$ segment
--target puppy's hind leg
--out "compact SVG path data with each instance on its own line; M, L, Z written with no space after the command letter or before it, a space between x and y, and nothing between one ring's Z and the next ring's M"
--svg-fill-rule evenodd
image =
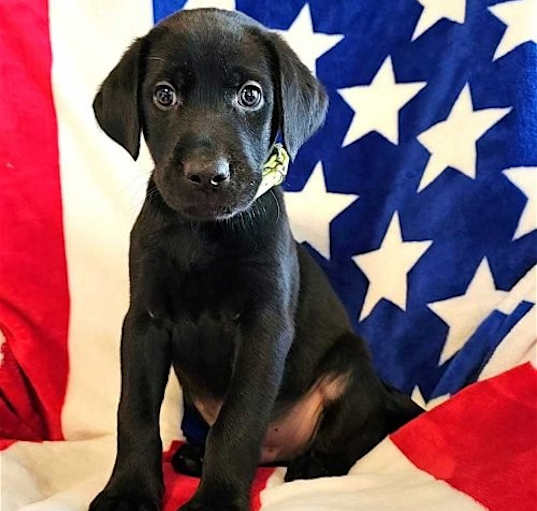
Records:
M385 385L374 372L369 355L362 340L350 333L339 339L321 363L320 374L325 375L328 381L343 381L342 393L331 403L327 406L317 432L306 452L289 463L285 480L305 479L346 474L355 462L369 451L387 435L422 412L421 408L411 401L408 396Z
M184 412L181 426L186 442L179 447L172 457L171 464L176 472L195 477L201 477L205 446L205 441L209 430L209 426L194 406L189 399L184 399ZM186 395L186 389L184 389L184 395Z

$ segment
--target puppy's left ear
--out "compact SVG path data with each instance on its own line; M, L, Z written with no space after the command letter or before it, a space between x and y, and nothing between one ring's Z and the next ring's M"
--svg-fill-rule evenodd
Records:
M105 133L129 152L135 161L138 157L140 145L140 135L141 127L138 103L139 67L142 39L137 39L125 53L119 62L110 73L102 84L93 102L93 109L99 125Z
M328 104L328 97L323 86L311 73L285 41L277 34L269 32L265 34L273 62L273 80L275 92L275 116L273 122L276 126L274 132L279 128L282 134L284 145L293 160L304 142L311 137L324 121Z

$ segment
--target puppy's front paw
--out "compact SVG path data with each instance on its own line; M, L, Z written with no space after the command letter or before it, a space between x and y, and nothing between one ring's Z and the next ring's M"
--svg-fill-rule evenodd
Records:
M201 496L195 495L191 500L181 507L178 511L249 511L249 504L234 502L229 502L225 499L212 498L209 496L199 495Z
M89 511L160 511L160 506L156 499L141 495L137 495L133 493L129 494L117 494L104 490L99 494L98 494L89 506Z

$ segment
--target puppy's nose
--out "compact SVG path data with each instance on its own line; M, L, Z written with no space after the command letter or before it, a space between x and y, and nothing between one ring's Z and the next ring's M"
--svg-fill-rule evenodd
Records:
M216 188L224 185L230 180L230 174L229 163L227 159L221 157L216 159L205 159L201 158L189 159L183 162L183 169L185 178L192 186Z

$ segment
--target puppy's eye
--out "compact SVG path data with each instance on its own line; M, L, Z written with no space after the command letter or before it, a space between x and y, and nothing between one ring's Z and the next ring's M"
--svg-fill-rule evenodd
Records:
M255 109L260 106L263 99L263 95L262 90L260 84L254 81L247 81L241 88L238 93L237 100L238 104L242 107L246 109L251 110Z
M155 87L153 95L153 101L156 106L162 110L167 110L173 107L177 102L177 95L173 86L167 82L159 82Z

